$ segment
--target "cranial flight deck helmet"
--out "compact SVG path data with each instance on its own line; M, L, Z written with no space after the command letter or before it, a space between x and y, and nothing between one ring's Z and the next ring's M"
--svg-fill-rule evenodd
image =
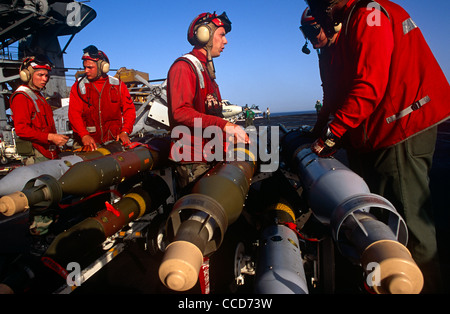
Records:
M310 8L306 8L302 15L301 20L301 26L299 27L302 32L307 39L311 41L315 39L320 33L321 28L320 24L317 23L316 19L312 16Z
M340 18L336 16L333 10L336 5L343 0L305 0L311 10L311 14L317 21L321 25L328 38L332 38L335 33L339 32L342 26Z
M231 31L231 22L224 11L219 17L215 12L213 13L202 13L195 18L191 23L188 29L187 37L190 44L194 46L198 46L202 47L206 45L211 40L215 30L220 27L224 27L226 32L227 33Z
M213 43L213 36L215 31L220 27L224 27L226 33L231 32L231 22L224 11L221 15L217 15L214 11L212 14L208 12L209 13L202 13L195 18L191 23L188 29L187 36L188 41L192 46L198 47L205 48L207 52L208 67L208 71L212 79L215 79L215 74L214 65L211 56L211 50Z
M316 19L312 16L311 11L309 7L307 7L304 11L301 17L301 24L299 28L303 34L306 40L305 44L302 48L302 52L306 54L310 54L310 50L307 48L308 40L310 41L314 41L316 37L320 34L321 28L320 24L317 23Z
M103 51L97 49L97 47L93 45L91 45L83 49L83 53L82 60L90 60L96 62L98 68L97 77L99 77L109 72L110 68L110 64L109 59Z
M38 89L34 85L32 81L33 74L37 70L44 69L51 72L53 65L49 58L43 55L37 55L33 56L27 57L23 60L19 70L20 79L34 89Z

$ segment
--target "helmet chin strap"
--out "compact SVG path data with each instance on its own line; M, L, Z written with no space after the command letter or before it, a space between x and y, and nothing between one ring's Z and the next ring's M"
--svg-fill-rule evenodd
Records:
M216 79L214 63L212 59L211 52L211 47L207 46L205 48L207 52L207 70L212 80Z
M207 53L207 70L211 78L211 79L215 80L216 79L214 63L212 59L211 50L213 47L213 42L214 34L218 28L212 23L209 23L208 26L210 27L211 31L211 36L208 42L204 47Z
M97 74L94 80L95 81L99 79L103 76L103 74L100 67L101 62L100 58L97 62L96 60L97 70Z

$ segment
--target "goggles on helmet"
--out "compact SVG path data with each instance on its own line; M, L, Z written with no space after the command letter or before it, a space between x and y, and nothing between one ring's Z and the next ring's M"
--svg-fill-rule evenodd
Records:
M319 24L315 23L316 24L306 24L299 27L299 28L305 37L311 41L313 41L319 35L321 30L321 26Z
M217 27L224 27L226 32L227 33L231 31L231 22L224 11L221 15L217 15L214 11L214 13L203 13L197 16L191 23L189 27L187 36L188 40L192 45L196 44L194 37L195 31L199 25L212 23Z
M23 67L26 68L30 66L34 69L36 70L41 69L45 69L49 71L52 69L53 65L51 61L45 56L38 55L38 56L29 57L24 60L23 63Z
M96 61L103 60L108 61L108 58L104 52L100 50L98 50L96 46L92 45L89 46L83 49L83 53L82 60L89 60Z
M214 12L212 16L213 16L212 20L210 21L213 23L218 27L224 27L226 32L227 33L231 31L231 22L228 17L226 13L227 12L224 12L220 15L219 16Z
M197 19L194 24L194 28L197 25L201 24L205 24L212 23L217 27L224 27L227 33L232 30L231 29L231 22L227 16L225 12L224 11L221 15L217 15L214 11L214 13L204 13L200 15Z
M312 14L317 21L321 26L328 37L332 36L336 33L335 26L336 25L341 22L338 18L334 16L333 11L334 7L343 0L306 0L307 4L308 4Z

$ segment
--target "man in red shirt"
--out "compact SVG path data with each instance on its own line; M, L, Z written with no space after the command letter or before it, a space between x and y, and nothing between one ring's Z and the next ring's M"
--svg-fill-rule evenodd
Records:
M126 145L130 142L129 135L132 131L136 116L135 108L128 90L123 82L114 77L107 75L110 66L108 58L104 52L91 45L83 50L84 53L82 57L85 73L71 88L68 116L75 136L85 146L93 150L97 149L97 144L101 144L113 140L119 140Z
M386 0L307 0L313 14L330 38L340 27L335 48L327 72L333 83L333 108L328 108L333 117L318 140L311 147L320 156L328 156L335 151L337 143L343 143L347 149L351 168L363 177L372 191L385 197L393 204L406 221L409 231L408 248L425 276L424 292L439 291L439 268L434 224L431 216L432 210L428 176L431 166L437 134L437 125L450 117L450 108L448 100L450 88L445 76L427 44L420 30L405 10L396 4Z
M333 97L328 96L334 94L332 90L334 83L327 74L327 67L328 67L333 54L333 49L335 49L335 43L338 33L338 31L328 38L320 24L319 25L311 13L311 11L308 6L304 11L301 17L301 24L300 29L307 41L301 51L308 55L310 51L307 47L308 40L310 41L314 49L316 49L319 59L319 65L320 77L322 82L323 98L322 105L318 112L317 121L314 127L313 132L314 136L318 137L330 119L330 108L332 108L331 102L333 101Z
M180 186L183 187L194 180L209 169L210 165L207 161L208 157L204 155L204 148L207 141L202 135L205 128L213 126L234 136L237 142L248 142L248 136L242 128L223 119L220 90L215 80L215 71L212 58L219 57L227 43L226 35L231 29L231 23L225 13L220 14L202 13L193 20L188 29L188 41L195 47L191 52L176 60L169 70L167 84L169 116L173 139L170 157L174 161L182 163L178 168Z
M51 62L44 56L32 56L24 59L20 68L20 77L24 83L15 91L10 100L10 106L14 123L15 131L22 144L27 148L27 143L31 142L32 148L29 152L21 151L18 143L18 153L22 155L26 159L25 163L30 164L47 160L57 158L58 154L58 147L63 146L68 140L67 136L56 133L56 129L53 117L53 113L42 92L49 80L49 72L51 69Z

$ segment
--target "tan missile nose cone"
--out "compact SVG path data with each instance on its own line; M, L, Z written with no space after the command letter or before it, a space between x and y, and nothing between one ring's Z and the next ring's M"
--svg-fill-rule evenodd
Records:
M186 277L184 273L180 271L174 271L169 273L166 277L166 286L167 286L173 290L178 291L184 291L188 289L190 288L188 287L186 288Z
M409 294L413 292L414 290L413 284L409 278L403 274L397 274L390 277L386 285L391 294Z
M203 254L196 245L186 241L175 241L167 246L161 265L159 268L159 276L161 281L169 288L176 291L185 291L191 289L196 284L201 266L203 261Z
M4 196L0 198L0 213L1 213L6 216L11 216L14 214L22 212L28 209L29 208L28 204L28 200L24 193L23 194L20 190L9 195Z
M361 260L364 269L367 270L366 266L371 262L375 262L379 267L379 278L377 278L378 282L373 287L376 293L405 294L418 294L422 290L424 281L423 276L419 268L412 258L411 254L407 248L399 242L390 240L382 240L369 245L363 253Z

